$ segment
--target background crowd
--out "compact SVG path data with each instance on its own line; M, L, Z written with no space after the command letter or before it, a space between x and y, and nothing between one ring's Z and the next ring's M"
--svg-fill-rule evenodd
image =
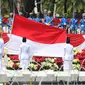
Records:
M28 19L38 22L51 26L53 26L57 28L66 29L67 31L67 33L84 34L85 32L85 13L82 14L82 18L81 19L79 18L74 17L76 16L75 12L74 14L72 14L73 17L72 18L68 18L67 19L66 14L63 14L62 18L61 16L60 18L59 14L56 14L56 16L54 18L52 12L50 11L44 10L43 14L42 14L38 12L35 14L31 12L30 14L29 12L29 16ZM0 28L4 31L2 32L10 33L11 31L12 24L13 20L13 13L11 13L8 15L9 14L2 16L0 14ZM21 12L18 14L23 16L22 12Z

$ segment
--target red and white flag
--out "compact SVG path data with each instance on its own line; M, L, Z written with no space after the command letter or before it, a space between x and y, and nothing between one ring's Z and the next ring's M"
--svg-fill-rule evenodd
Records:
M22 37L26 37L27 38L27 42L30 46L32 52L34 56L48 56L59 57L63 56L64 51L64 47L66 39L66 31L62 29L57 28L45 25L41 23L36 22L23 17L24 16L15 15L14 20L12 31L12 33L10 37L10 39L5 45L8 49L8 54L18 54L20 45L21 45L22 41Z
M66 36L70 37L70 42L74 47L75 48L82 49L80 50L85 49L85 35L81 34L69 34Z

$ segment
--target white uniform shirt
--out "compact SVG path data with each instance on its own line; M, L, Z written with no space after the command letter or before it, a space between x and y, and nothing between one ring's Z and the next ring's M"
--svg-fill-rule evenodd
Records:
M19 54L20 59L30 59L30 46L28 44L24 43L23 42L20 46L20 56Z
M64 60L73 60L74 58L74 57L73 54L74 56L73 51L73 46L70 44L66 44L64 48Z
M0 38L0 54L1 56L4 50L4 42L2 38Z

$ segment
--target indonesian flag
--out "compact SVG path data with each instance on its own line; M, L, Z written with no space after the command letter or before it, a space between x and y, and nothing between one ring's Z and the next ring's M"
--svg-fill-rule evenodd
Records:
M8 49L8 54L18 54L19 52L20 45L22 44L22 37L26 37L27 39L27 44L29 44L31 49L31 51L34 57L35 56L45 56L52 57L50 56L57 57L62 57L64 53L64 47L66 39L66 31L62 29L57 28L45 25L46 24L39 23L28 19L23 17L24 16L15 15L14 17L14 21L12 30L12 34L8 36L10 37L10 39L5 45Z
M71 43L74 47L75 48L82 49L80 50L85 49L85 35L81 34L69 34L66 36L70 37L70 45Z

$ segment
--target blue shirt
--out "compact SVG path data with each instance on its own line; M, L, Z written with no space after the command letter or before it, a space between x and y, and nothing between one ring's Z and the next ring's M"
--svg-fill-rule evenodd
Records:
M7 19L11 21L14 19L10 17L10 18Z
M81 23L80 26L82 30L85 30L85 19L81 19L80 22Z
M2 16L0 16L0 19L2 19Z
M41 20L41 18L35 18L36 23L37 22L40 22Z
M61 26L63 25L67 25L68 24L67 19L68 18L63 17L61 20L61 24L60 22Z
M14 19L10 17L9 19L8 17L9 23L9 25L12 25L13 20Z
M78 23L77 25L78 20L76 18L72 18L70 24L73 30L75 27L78 27Z
M81 24L85 25L85 19L82 19L80 20Z
M2 21L2 16L0 16L0 24Z
M34 20L34 18L30 17L27 19Z
M49 25L53 26L53 21L52 23L53 17L51 16L46 16L45 19L45 23L47 24L51 24Z

